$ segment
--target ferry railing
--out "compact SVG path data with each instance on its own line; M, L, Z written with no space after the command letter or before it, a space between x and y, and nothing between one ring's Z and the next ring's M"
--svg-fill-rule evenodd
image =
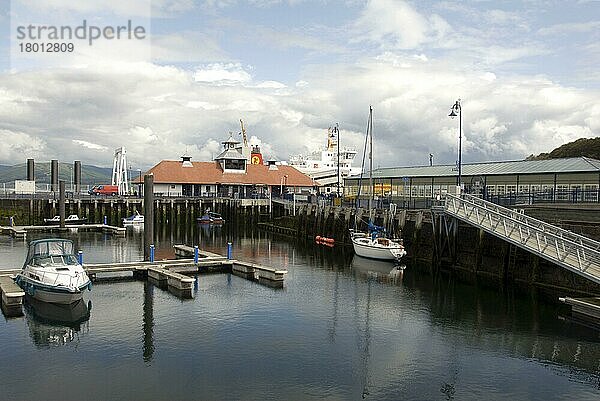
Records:
M446 194L444 201L444 210L447 214L465 221L553 262L588 278L600 284L600 242L536 219L514 210L508 209L498 205L467 194L459 196Z

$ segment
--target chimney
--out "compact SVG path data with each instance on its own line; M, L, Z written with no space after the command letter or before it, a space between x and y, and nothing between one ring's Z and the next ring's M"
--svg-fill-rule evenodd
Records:
M274 159L269 159L267 163L270 171L278 170L278 168L276 164L276 160Z

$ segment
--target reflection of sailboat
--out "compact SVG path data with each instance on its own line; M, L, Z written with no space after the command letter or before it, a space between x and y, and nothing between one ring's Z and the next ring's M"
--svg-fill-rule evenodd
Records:
M81 330L83 324L87 328L87 321L89 320L91 307L91 301L86 302L82 299L69 305L43 302L27 296L24 305L25 307L27 323L29 327L30 335L35 345L40 346L58 346L66 344L79 339L78 334Z
M402 279L404 270L406 266L394 262L388 261L376 260L355 255L351 262L351 269L357 274L369 278L374 278L382 282L390 282L397 285Z

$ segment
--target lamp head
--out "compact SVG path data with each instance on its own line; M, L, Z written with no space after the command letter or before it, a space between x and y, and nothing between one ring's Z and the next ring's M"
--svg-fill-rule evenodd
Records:
M454 106L451 108L451 112L448 116L452 118L456 117L457 115L455 111L455 107Z

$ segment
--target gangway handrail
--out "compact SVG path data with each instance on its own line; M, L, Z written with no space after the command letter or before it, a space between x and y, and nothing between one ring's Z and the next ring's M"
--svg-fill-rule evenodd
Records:
M524 248L532 251L567 268L581 273L597 282L600 282L600 242L591 239L523 214L466 194L460 196L446 194L444 201L444 212L467 221ZM594 266L591 272L587 271L592 265Z
M467 194L463 194L460 198L456 196L448 194L447 197L458 199L463 202L472 204L476 206L481 207L488 211L508 219L535 229L547 235L555 237L579 247L584 247L593 252L600 252L600 242L542 221L497 205L491 202L485 201ZM482 202L480 203L469 200L469 198L475 199ZM503 213L505 208L509 213ZM519 218L512 217L515 215L519 216ZM532 223L538 223L537 227ZM488 208L491 204L492 209ZM560 233L561 235L555 234Z

